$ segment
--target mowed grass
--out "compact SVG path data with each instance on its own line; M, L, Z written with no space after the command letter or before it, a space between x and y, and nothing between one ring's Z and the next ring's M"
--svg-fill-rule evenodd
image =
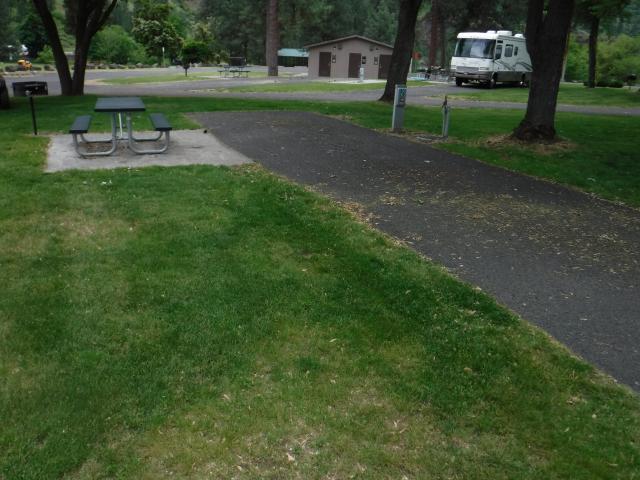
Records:
M113 78L103 78L99 80L101 83L113 85L126 85L137 84L160 83L170 83L186 81L197 81L215 79L224 79L216 71L212 70L204 72L200 72L196 69L191 68L185 77L184 70L180 69L178 73L155 75L136 76ZM257 78L266 77L266 72L256 71L248 71L249 78Z
M618 386L541 333L508 313L491 299L359 223L329 201L252 166L234 169L203 166L43 174L46 138L30 136L27 103L19 102L14 110L0 112L3 153L0 157L0 344L0 477L5 478L443 478L633 478L640 469L640 403L637 396ZM275 103L145 99L148 108L167 112L178 129L194 125L180 112L209 109L273 108ZM93 98L38 100L41 131L64 132L75 114L91 110ZM343 105L341 114L375 123L388 113L376 105ZM309 108L336 114L337 104L289 104L289 108ZM106 119L96 118L95 129L107 129Z
M592 89L587 88L581 84L562 83L560 87L558 104L581 105L610 106L619 106L640 107L640 94L637 88L611 88L599 87ZM477 86L467 86L464 92L449 94L454 97L481 101L514 102L526 103L528 99L528 89L500 85L496 88L491 90Z
M246 93L250 92L255 93L283 93L306 92L353 92L371 90L383 90L385 86L385 82L357 83L350 83L319 81L290 81L285 82L277 82L265 84L221 88L216 90L237 93L242 92ZM431 85L429 82L421 81L408 81L406 86L410 87Z

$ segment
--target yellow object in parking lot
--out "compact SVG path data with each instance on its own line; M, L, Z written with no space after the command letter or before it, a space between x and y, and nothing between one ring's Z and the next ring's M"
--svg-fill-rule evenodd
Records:
M17 61L17 65L18 64L20 70L30 70L32 69L32 65L30 61L29 60L21 59Z

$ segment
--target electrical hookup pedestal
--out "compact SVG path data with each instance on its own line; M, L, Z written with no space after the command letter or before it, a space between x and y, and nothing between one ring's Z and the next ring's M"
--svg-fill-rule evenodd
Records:
M442 139L446 139L448 138L450 119L450 112L451 108L448 104L448 99L446 95L444 101L442 105L442 114L443 118L442 125Z
M392 132L399 132L403 129L404 113L404 108L406 104L406 99L407 89L406 85L396 85L395 92L393 108L392 125Z

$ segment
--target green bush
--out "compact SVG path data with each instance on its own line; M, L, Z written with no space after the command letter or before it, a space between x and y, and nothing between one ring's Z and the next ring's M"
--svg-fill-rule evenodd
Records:
M209 48L204 42L191 40L186 42L185 43L182 48L181 55L181 60L183 64L199 63L200 62L208 61L212 55L212 53Z
M572 40L570 43L569 48L565 73L565 81L581 81L586 80L588 73L588 48L586 45L578 43Z
M640 37L630 37L626 35L622 35L614 39L602 41L598 43L597 76L597 86L617 87L623 85L627 77L632 74L640 75ZM585 81L588 76L588 45L571 41L569 48L565 77L566 81Z
M600 43L598 51L598 82L602 82L614 86L618 84L622 85L630 74L640 75L640 37L632 37L625 35L621 35L612 41Z
M42 50L39 54L36 61L39 63L46 64L53 64L54 62L54 58L51 47L47 45Z
M119 25L113 25L105 28L95 35L90 51L90 58L112 64L142 63L146 63L148 59L144 48L139 44Z

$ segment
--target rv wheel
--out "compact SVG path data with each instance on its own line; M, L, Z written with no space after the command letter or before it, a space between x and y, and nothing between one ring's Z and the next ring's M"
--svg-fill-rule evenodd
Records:
M455 80L456 86L460 87L461 86L463 85L463 79L458 77L456 77Z
M497 76L494 74L491 78L487 84L488 89L492 89L496 87L497 81Z
M520 86L524 88L528 88L529 84L529 83L527 80L526 75L522 75L521 82L520 81Z

